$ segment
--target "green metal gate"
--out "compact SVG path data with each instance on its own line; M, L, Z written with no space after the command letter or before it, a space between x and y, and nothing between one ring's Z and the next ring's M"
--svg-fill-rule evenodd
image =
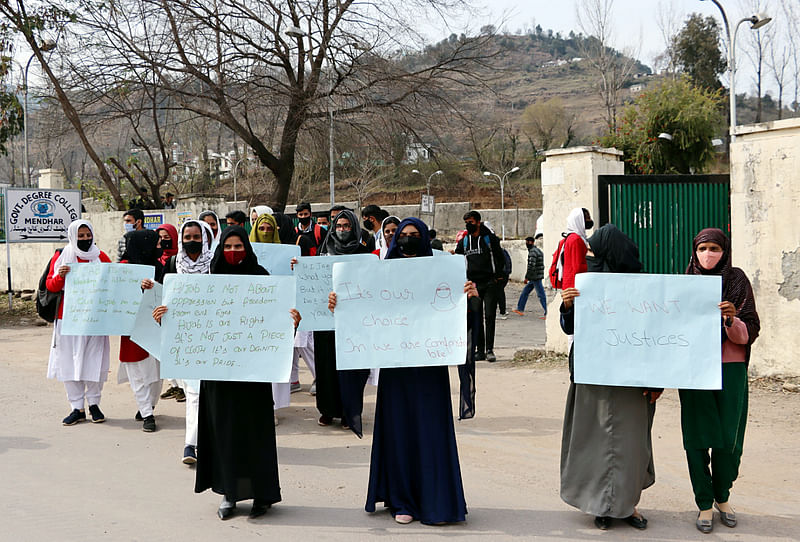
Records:
M612 222L635 241L638 245L645 272L671 274L684 272L691 254L693 237L703 228L714 227L721 229L730 237L729 175L600 175L599 180L599 225Z

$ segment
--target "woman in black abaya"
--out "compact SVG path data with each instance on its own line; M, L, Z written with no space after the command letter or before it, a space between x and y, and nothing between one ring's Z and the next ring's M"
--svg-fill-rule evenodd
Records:
M448 366L381 369L378 387L366 511L374 513L376 503L383 502L389 509L397 522L403 524L418 520L426 524L440 524L464 521L467 512L460 470L451 403ZM407 218L401 222L393 239L386 259L432 255L427 226L417 218ZM474 283L466 282L465 291L470 298L478 295ZM328 307L333 310L336 304L336 296L331 292Z
M239 500L253 499L250 517L262 516L273 503L281 502L274 421L272 415L273 403L271 382L243 382L202 380L200 389L198 447L203 452L198 455L195 489L198 494L208 489L224 496L217 513L221 520L232 516ZM232 225L222 232L211 266L211 274L268 275L267 271L258 264L244 228ZM300 319L299 313L293 308L290 313L297 326Z

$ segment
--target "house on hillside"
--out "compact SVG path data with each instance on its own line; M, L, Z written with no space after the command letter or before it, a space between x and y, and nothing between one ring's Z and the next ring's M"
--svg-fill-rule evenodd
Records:
M426 163L433 159L434 155L434 148L430 145L422 143L411 143L406 145L405 156L403 163L407 164Z

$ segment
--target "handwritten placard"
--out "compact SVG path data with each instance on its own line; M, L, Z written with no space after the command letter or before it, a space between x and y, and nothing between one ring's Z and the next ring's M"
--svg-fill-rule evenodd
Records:
M110 263L71 263L65 282L64 308L61 334L84 336L129 335L133 328L142 295L141 281L146 278L153 279L155 267L143 265Z
M373 254L357 254L355 255L323 256L308 256L299 258L294 270L297 281L297 298L296 307L300 311L302 319L298 328L299 331L321 331L334 329L334 320L333 315L328 309L328 294L333 291L332 276L332 267L334 263L359 261L364 262L379 261Z
M721 278L716 276L584 273L576 276L576 288L581 292L575 303L574 378L576 383L660 388L721 389L721 320L718 305L721 295Z
M253 250L257 257L258 263L268 271L272 275L288 276L293 274L291 267L291 259L299 257L301 253L301 248L297 245L292 245L272 243L251 243Z
M465 262L463 258L446 258L419 257L369 262L346 262L333 264L333 288L338 297L335 318L337 369L350 369L451 365L459 365L465 362L467 339L466 319L467 299L463 291L466 280Z
M144 291L135 320L134 327L130 335L131 340L143 348L154 357L160 360L161 358L160 350L161 346L161 326L153 319L152 315L154 308L162 304L163 290L163 286L158 283L154 283L153 288Z
M295 305L295 278L282 276L222 275L194 275L170 274L165 277L163 303L169 309L162 318L161 375L166 378L236 381L288 382L292 363L294 336L294 324L288 311Z

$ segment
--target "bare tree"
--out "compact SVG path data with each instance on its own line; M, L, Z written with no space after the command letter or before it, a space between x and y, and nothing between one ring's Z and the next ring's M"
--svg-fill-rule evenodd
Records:
M783 0L782 5L785 21L786 37L789 43L789 51L791 63L789 77L791 77L793 90L793 97L791 105L795 116L800 115L800 38L795 30L800 26L800 6L793 0Z
M656 16L656 21L664 47L663 52L654 59L656 64L668 73L674 75L677 73L677 69L673 47L675 37L680 30L683 17L683 13L678 10L676 3L669 0L659 0Z
M756 92L757 102L755 123L762 122L762 106L764 75L764 70L770 45L774 38L775 23L771 23L763 27L747 32L745 42L744 51L751 64L753 71L752 81ZM748 14L756 13L769 8L769 0L742 0L742 4Z
M579 45L591 68L598 78L598 91L602 99L606 111L605 118L609 130L615 130L618 107L621 101L620 92L635 68L636 51L628 50L621 53L614 50L613 6L615 0L579 0L576 5L576 13L580 29L587 37Z
M558 97L546 101L532 104L525 108L522 117L522 128L534 147L535 151L549 150L555 146L564 147L569 145L575 134L576 115L564 108L563 103Z
M777 40L771 40L769 44L767 64L771 72L778 91L778 120L782 119L783 113L783 99L788 75L787 71L791 61L791 53L787 44L779 44Z
M285 206L294 173L299 133L314 119L367 114L389 108L410 116L450 105L446 93L455 87L481 84L472 71L492 56L491 35L454 41L426 55L409 54L408 45L421 40L412 23L424 15L446 18L455 4L447 0L414 0L401 4L348 0L334 2L223 0L207 3L188 0L121 0L112 4L85 4L77 29L85 35L87 28L96 40L92 45L98 60L109 66L134 65L135 69L152 73L162 89L174 98L176 106L225 125L252 149L256 158L275 175L275 189L269 201L276 210ZM265 137L261 116L277 111L278 127Z

